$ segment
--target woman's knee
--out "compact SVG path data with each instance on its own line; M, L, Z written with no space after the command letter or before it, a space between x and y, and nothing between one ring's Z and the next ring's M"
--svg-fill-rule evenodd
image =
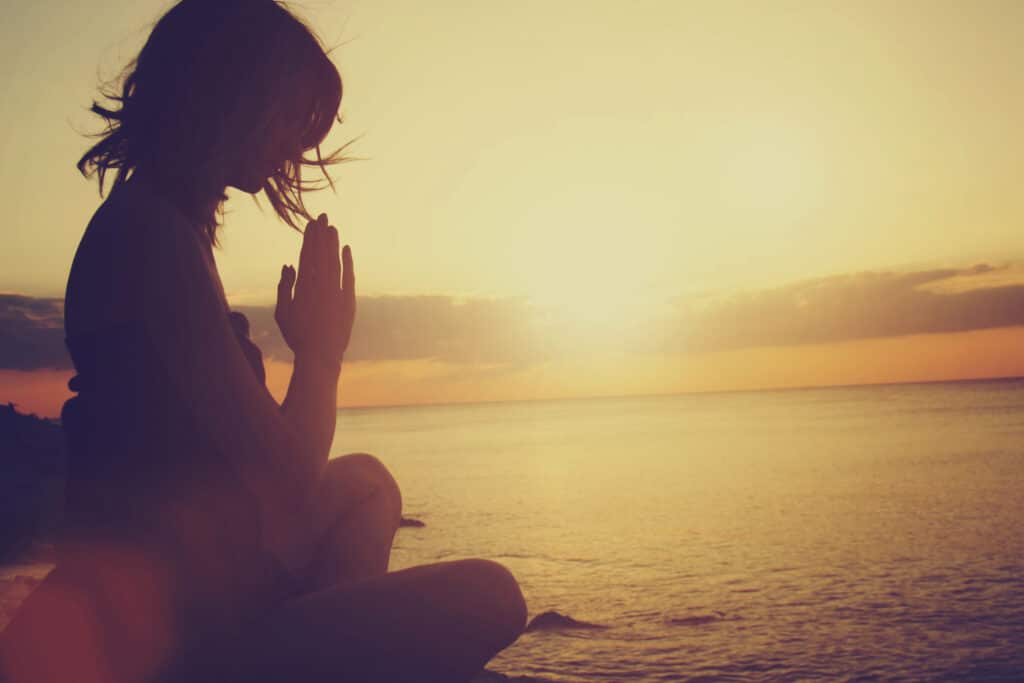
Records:
M512 573L504 566L496 562L480 559L467 559L451 563L464 592L471 595L480 602L484 625L492 628L490 635L495 641L496 648L503 648L515 641L524 630L527 619L527 605L519 585Z
M394 517L396 525L400 519L402 508L402 495L397 482L384 464L374 456L367 453L352 453L328 461L326 478L333 493L342 497L360 500L372 499L383 504L390 516Z

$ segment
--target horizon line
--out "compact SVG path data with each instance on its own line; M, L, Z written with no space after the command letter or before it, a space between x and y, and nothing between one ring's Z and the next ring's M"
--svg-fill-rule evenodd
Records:
M942 384L962 384L1003 381L1017 381L1024 380L1024 376L1018 375L1008 376L988 376L927 380L872 382L841 384L806 385L792 386L773 386L757 388L697 390L658 393L616 394L525 399L497 399L477 401L457 401L341 406L335 411L441 407L525 403L546 403L596 400L607 400L639 398L663 398L679 396L789 392L838 389L874 388Z

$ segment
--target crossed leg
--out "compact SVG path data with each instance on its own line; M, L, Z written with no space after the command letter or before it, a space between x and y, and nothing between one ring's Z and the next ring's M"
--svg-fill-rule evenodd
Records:
M401 517L401 493L389 472L375 457L365 454L351 454L329 462L322 489L324 538L303 581L305 592L278 605L206 650L215 654L201 664L205 674L188 680L253 683L299 680L308 683L435 681L449 683L469 680L485 663L519 636L526 622L526 605L515 578L501 564L483 560L467 560L430 564L387 574L391 544Z
M204 677L189 677L190 681L230 683L282 683L295 680L311 683L435 682L450 683L469 681L495 654L518 638L525 622L525 603L513 576L499 564L481 560L464 560L416 567L305 595L281 604L216 647L217 661L204 667Z

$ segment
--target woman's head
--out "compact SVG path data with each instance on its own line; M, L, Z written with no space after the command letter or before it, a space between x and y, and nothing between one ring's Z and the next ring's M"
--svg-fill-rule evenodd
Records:
M270 0L181 0L158 21L141 51L125 72L120 92L106 95L121 107L114 109L94 103L91 110L104 118L109 126L99 141L82 156L77 166L86 177L97 171L101 192L106 171L116 169L115 186L140 169L157 178L206 231L212 242L216 242L216 214L228 185L253 193L263 190L277 214L294 228L300 218L311 218L302 201L302 192L322 185L302 181L302 166L317 166L330 184L325 166L343 160L339 150L324 158L319 148L337 117L342 94L341 78L313 33L280 3Z

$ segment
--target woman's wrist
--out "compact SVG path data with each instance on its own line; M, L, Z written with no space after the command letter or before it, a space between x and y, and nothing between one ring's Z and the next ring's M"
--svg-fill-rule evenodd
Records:
M323 354L307 352L295 353L294 362L294 366L295 370L309 370L318 373L332 373L336 375L340 374L343 355L337 358L332 358Z

